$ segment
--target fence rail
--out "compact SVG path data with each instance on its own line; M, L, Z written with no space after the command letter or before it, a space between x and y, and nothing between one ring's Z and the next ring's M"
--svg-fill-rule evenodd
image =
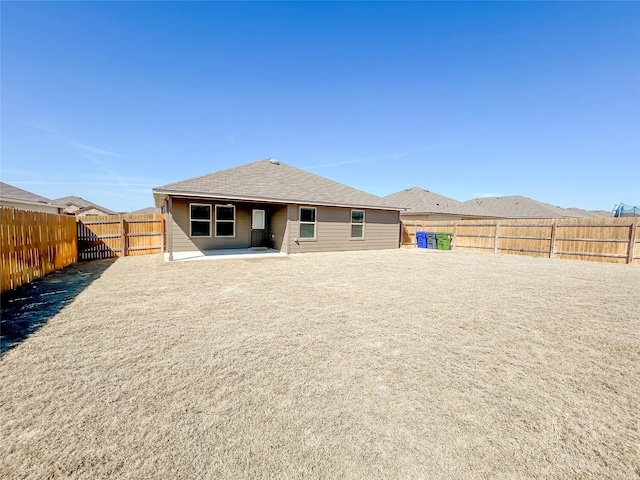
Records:
M114 215L83 217L78 217L77 226L78 250L78 259L85 260L158 253L163 253L165 244L165 214L147 214L135 215L129 214L127 215Z
M403 222L403 246L415 245L415 235L417 231L449 232L453 234L452 248L456 250L478 251L587 260L592 261L640 264L640 240L638 236L638 218L590 218L586 219L504 219L457 221L435 221Z
M47 213L26 211L10 208L0 207L0 237L1 277L0 292L15 288L67 266L77 261L76 221L74 217Z

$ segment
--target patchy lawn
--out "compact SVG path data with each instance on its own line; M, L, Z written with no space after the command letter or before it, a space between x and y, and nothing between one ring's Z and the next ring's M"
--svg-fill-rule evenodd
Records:
M512 256L417 250L319 254L276 258L164 264L159 256L120 258L38 331L1 357L0 473L3 478L275 478L637 478L640 474L640 267Z

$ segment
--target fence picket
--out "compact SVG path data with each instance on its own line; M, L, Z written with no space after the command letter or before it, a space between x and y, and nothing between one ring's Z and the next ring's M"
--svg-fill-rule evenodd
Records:
M0 250L1 280L0 291L3 292L17 287L77 261L77 247L75 217L38 212L31 212L4 207L0 207Z
M124 215L113 215L82 217L78 217L78 256L80 260L84 260L117 257L131 255L139 255L160 253L164 252L165 238L165 214L126 214Z
M640 264L640 239L638 239L638 218L581 218L541 219L497 219L458 221L454 223L447 221L427 221L423 228L435 231L448 231L454 233L453 249L460 250L543 256L554 258L576 259L605 262L628 263ZM415 245L415 234L411 228L411 224L403 223L403 246Z

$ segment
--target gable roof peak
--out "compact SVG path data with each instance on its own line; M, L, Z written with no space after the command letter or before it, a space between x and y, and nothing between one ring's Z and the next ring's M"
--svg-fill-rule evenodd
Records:
M265 159L153 188L156 206L161 206L168 195L177 195L197 197L280 203L345 206L386 209L397 209L387 204L379 197L312 173L271 158Z

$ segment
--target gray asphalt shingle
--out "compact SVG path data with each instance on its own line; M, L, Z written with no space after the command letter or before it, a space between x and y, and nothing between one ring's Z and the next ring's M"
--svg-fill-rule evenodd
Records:
M58 204L58 203L47 198L33 193L3 182L0 182L0 197L4 199L46 204Z
M381 209L386 208L400 210L379 197L274 160L263 160L154 188L154 195L157 207L161 205L163 200L167 194L177 195L181 194L200 195L212 198L222 198L304 204L368 207Z
M489 217L494 216L484 208L473 205L466 205L454 199L418 187L414 187L383 197L387 202L408 208L408 213L422 213L427 214L432 213L443 214L464 215L483 216Z

